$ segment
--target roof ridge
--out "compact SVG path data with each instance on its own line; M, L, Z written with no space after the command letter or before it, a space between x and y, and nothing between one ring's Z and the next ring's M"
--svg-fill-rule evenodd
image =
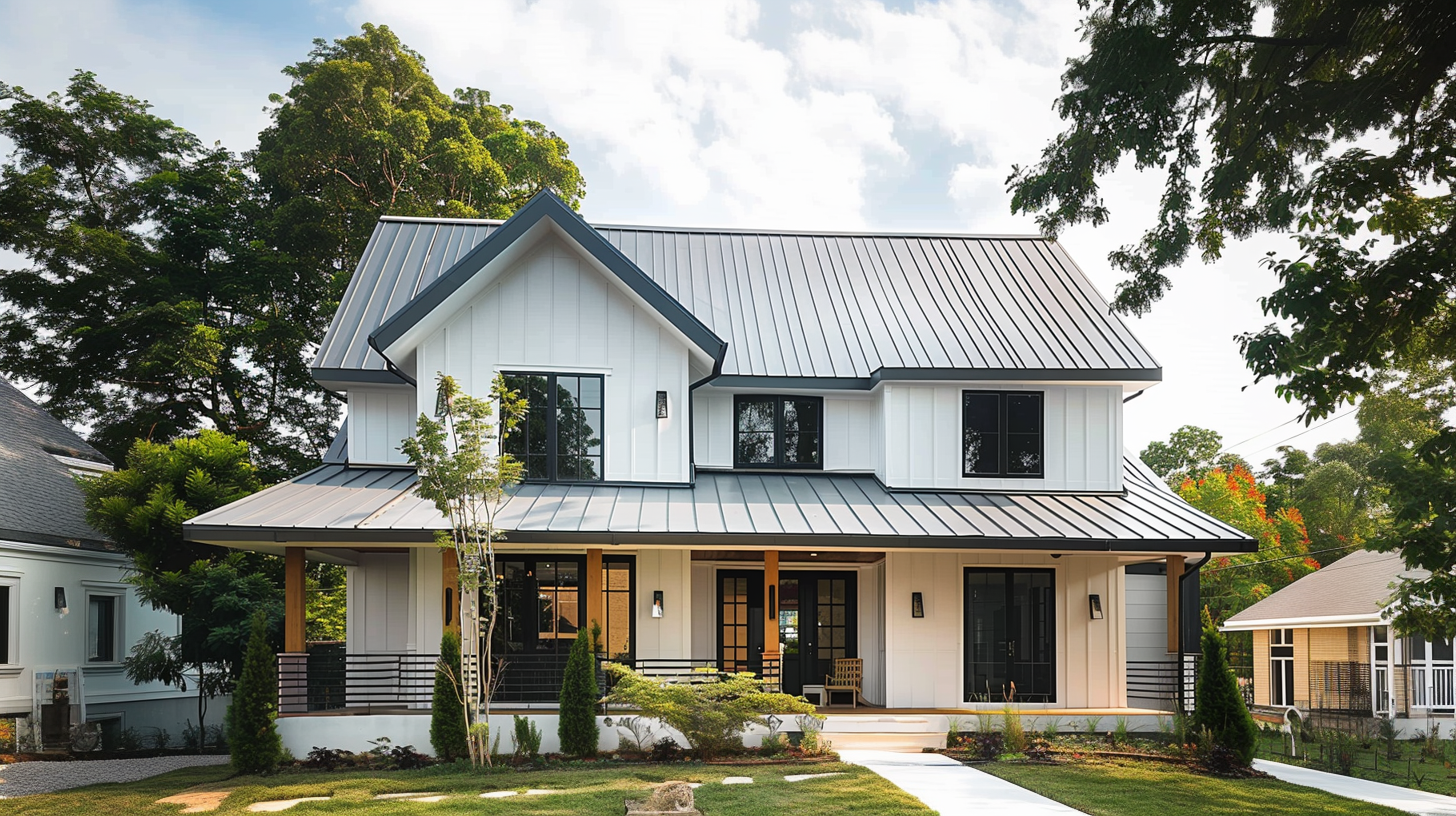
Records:
M808 229L719 227L601 223L586 221L594 229L688 234L786 235L808 237L874 237L929 238L978 240L1019 240L1056 242L1051 238L1037 233L987 233L898 230L859 231L847 230L816 230ZM499 219L482 219L384 215L378 220L390 222L498 226L506 222Z

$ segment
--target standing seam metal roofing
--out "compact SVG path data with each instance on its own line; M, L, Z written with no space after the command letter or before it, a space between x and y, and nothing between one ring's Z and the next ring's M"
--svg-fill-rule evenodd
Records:
M523 484L500 510L496 523L517 543L613 540L622 543L651 543L656 537L691 535L693 543L791 539L805 535L831 547L835 542L881 547L954 546L1007 546L1028 548L1162 550L1177 547L1235 552L1251 550L1255 543L1246 535L1191 508L1132 460L1125 460L1125 493L1104 495L1002 494L887 490L873 476L703 472L691 488L607 485ZM415 472L407 468L370 468L331 464L186 522L187 537L203 541L427 541L445 522L433 505L414 495Z
M1034 237L798 233L599 226L593 228L728 345L722 376L833 378L866 385L882 371L904 369L926 372L1039 372L1158 379L1160 368L1057 243ZM371 334L500 227L499 222L385 218L376 226L313 365L320 379L358 379L384 375L385 362L367 343Z

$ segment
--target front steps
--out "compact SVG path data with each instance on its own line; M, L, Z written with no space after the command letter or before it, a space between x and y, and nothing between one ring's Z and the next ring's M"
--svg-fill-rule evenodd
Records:
M928 748L944 748L946 744L946 724L944 716L907 716L836 714L827 714L821 731L834 750L872 750L902 752L920 752Z

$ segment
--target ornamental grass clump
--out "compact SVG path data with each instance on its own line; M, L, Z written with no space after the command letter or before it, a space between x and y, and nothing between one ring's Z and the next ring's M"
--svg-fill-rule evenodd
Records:
M742 735L748 726L766 716L796 714L815 715L816 708L801 697L763 690L763 681L748 673L725 673L703 678L704 682L675 682L673 678L646 677L621 664L607 664L607 670L615 679L616 685L606 699L608 703L637 709L644 716L659 720L682 733L701 760L742 749Z

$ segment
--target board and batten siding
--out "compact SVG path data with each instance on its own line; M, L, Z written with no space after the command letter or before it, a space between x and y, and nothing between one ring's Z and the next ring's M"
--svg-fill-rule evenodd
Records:
M400 449L401 442L415 433L416 399L412 386L378 388L354 388L349 391L348 429L349 459L354 464L407 464L407 459Z
M346 587L347 601L346 651L350 654L404 652L411 649L411 623L414 618L413 594L411 584L411 555L407 553L387 553L361 552L357 565L348 567Z
M688 482L688 418L689 351L657 313L636 305L622 290L561 241L548 238L424 340L417 351L418 411L433 414L435 397L434 381L439 371L453 375L467 394L486 395L497 371L604 374L604 477L607 481ZM668 393L669 418L656 418L656 392Z
M850 396L827 395L823 397L824 415L821 441L824 471L881 473L881 424L879 399L869 393ZM734 466L734 401L737 394L755 394L761 392L703 387L694 392L694 456L697 467L728 469ZM818 396L811 391L807 395Z
M987 705L967 703L964 682L964 571L966 567L1049 568L1055 570L1055 642L1056 700L1050 707L1081 708L1113 708L1126 706L1124 664L1126 649L1124 607L1125 585L1122 567L1115 557L1070 555L1056 560L1045 554L890 551L885 559L885 705L892 708L957 707L974 708ZM1089 619L1088 594L1100 594L1106 616L1101 620ZM911 592L922 592L924 618L912 617Z
M1120 386L1062 386L980 382L939 385L885 385L882 390L884 482L892 488L937 488L1023 491L1032 490L1080 490L1113 491L1122 489L1122 391ZM1044 478L967 478L962 476L962 391L966 390L999 390L1038 391L1044 393Z

